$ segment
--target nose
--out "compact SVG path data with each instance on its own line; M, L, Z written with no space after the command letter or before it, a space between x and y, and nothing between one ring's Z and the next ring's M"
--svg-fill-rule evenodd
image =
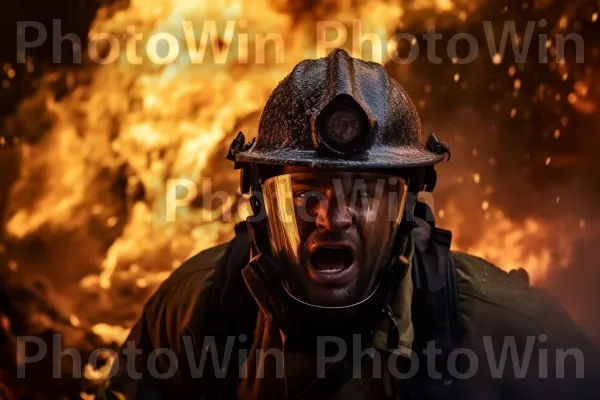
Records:
M320 207L317 215L316 222L317 227L332 231L341 231L349 229L353 223L353 212L347 204L330 201L328 206L324 204Z

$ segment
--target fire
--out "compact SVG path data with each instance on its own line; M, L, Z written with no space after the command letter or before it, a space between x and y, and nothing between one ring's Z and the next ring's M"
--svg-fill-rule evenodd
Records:
M23 143L20 179L12 189L12 215L5 228L17 241L42 232L86 232L94 225L100 239L112 238L110 247L103 252L88 255L98 261L99 269L88 273L75 288L64 294L61 307L92 294L100 296L94 311L85 310L70 318L74 326L93 326L93 331L109 341L123 341L126 333L121 324L130 325L132 321L104 321L99 315L113 312L116 292L124 287L154 288L190 255L228 239L232 236L234 223L244 217L243 210L230 221L207 218L207 210L196 206L180 207L173 223L165 219L166 184L169 179L189 179L202 187L204 178L211 178L213 188L236 193L238 175L229 164L216 165L224 158L228 142L240 130L250 136L254 135L261 109L273 88L300 60L315 54L301 44L309 43L314 33L314 15L304 18L299 10L297 16L285 11L286 3L263 0L250 3L237 0L220 0L212 2L183 0L132 0L126 9L101 8L89 34L90 38L108 33L122 39L115 58L115 43L97 41L93 54L97 59L103 54L116 62L88 67L84 72L69 72L66 78L69 94L58 101L51 85L61 76L46 76L37 94L21 105L19 118L35 117L41 108L50 128L35 145ZM363 2L357 11L346 0L333 9L319 9L319 19L341 21L349 26L360 14L364 32L375 32L385 41L400 21L403 11L399 5L373 1ZM204 51L204 62L199 64L189 57L181 56L169 64L159 65L144 57L141 63L132 62L132 54L144 54L147 39L136 42L134 47L125 39L133 34L148 38L169 34L176 37L181 50L190 43L180 22L185 20L197 36L195 51ZM258 34L271 31L289 39L282 57L267 49L265 65L240 62L240 58L252 61ZM201 40L206 21L213 21L219 34L203 44ZM237 21L238 35L227 34L224 30L231 21ZM218 52L231 49L224 63L217 62ZM239 196L225 206L232 208L239 203ZM124 183L116 194L114 187L120 178ZM443 0L441 9L448 9L448 0ZM349 52L351 41L343 45Z
M108 325L100 323L95 325L91 330L97 335L114 342L120 343L124 342L128 334L128 330L126 329Z
M575 226L572 221L543 221L533 218L527 218L521 221L515 221L507 218L501 210L489 210L489 203L485 201L486 206L483 210L484 227L476 231L481 233L474 239L465 239L461 233L473 231L468 225L476 223L476 217L467 215L456 203L451 202L438 212L440 226L453 231L453 241L456 250L468 253L483 258L507 271L521 268L527 271L532 284L537 285L543 284L549 273L552 269L568 267L572 257L570 243L564 240L563 236L564 232L570 232L571 239L582 235L581 226Z
M5 229L16 241L41 233L50 237L56 232L71 232L94 240L93 252L87 255L97 266L61 296L63 309L72 309L76 303L85 309L69 318L73 326L92 326L91 330L108 341L123 342L134 317L149 293L190 255L231 238L233 224L244 217L244 209L227 222L211 216L211 210L193 205L178 209L175 222L165 219L167 182L171 179L189 179L202 188L206 178L211 178L212 190L224 190L235 195L239 176L224 159L229 141L241 130L251 137L255 132L260 112L272 89L302 59L316 55L310 45L316 20L340 21L349 27L360 16L364 32L375 32L385 44L402 22L405 10L398 4L375 1L360 2L358 8L349 0L317 7L305 16L299 1L293 3L297 10L285 10L293 4L284 1L198 0L131 0L126 9L101 8L90 31L90 38L107 33L122 38L118 51L97 45L97 54L115 58L115 63L89 66L82 72L68 72L64 81L69 93L58 100L53 85L63 77L55 75L46 76L37 94L20 105L18 119L43 120L48 128L37 144L22 144L20 180L13 187L11 198L13 208ZM568 249L555 243L547 223L531 219L518 223L494 213L479 240L458 248L480 255L507 269L527 268L534 282L541 282L558 256L559 266L569 261ZM163 66L144 57L141 63L132 63L132 54L145 54L146 39L133 46L124 42L134 33L146 38L167 33L176 38L180 49L190 47L181 21L187 21L199 39L207 21L213 21L220 35L202 43L198 38L194 51L203 51L205 63L195 63L193 58L182 56ZM257 40L270 31L289 39L282 55L266 48L264 65L249 61L257 59ZM449 205L442 214L444 227L455 228L459 243L461 231L470 230L464 211ZM425 0L415 3L413 9L430 9L436 12L456 12L464 22L466 13L450 0ZM121 307L136 309L127 318L111 315ZM241 204L239 195L225 204L230 212ZM132 299L121 293L126 287L135 296L137 290L148 289ZM223 63L216 61L216 54L231 48ZM228 34L225 27L234 20L238 34ZM94 294L93 306L81 301ZM352 50L350 39L340 46ZM477 207L491 213L489 204ZM480 183L479 173L472 180Z

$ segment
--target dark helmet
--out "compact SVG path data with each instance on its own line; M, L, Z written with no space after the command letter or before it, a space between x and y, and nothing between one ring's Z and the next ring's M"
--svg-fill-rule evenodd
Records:
M298 64L294 69L275 89L267 102L260 120L257 139L252 147L235 155L236 162L271 164L288 164L327 167L389 168L430 166L441 161L445 155L427 149L421 141L421 123L413 103L404 89L386 73L385 69L379 64L350 57L346 51L339 49L331 52L327 57L315 60L306 60Z
M241 132L231 145L229 156L243 172L242 186L243 192L262 192L268 190L268 179L280 175L283 164L331 169L391 171L408 183L408 191L415 193L425 188L431 190L435 183L434 165L444 159L447 147L431 134L426 145L421 142L421 124L414 105L405 90L389 76L381 65L352 58L343 50L333 50L326 58L303 61L275 88L262 113L257 136L251 144L246 144ZM397 266L400 258L391 256L381 261L386 267L378 287L362 300L352 305L341 307L325 307L304 302L283 288L281 275L271 239L275 230L289 232L288 227L280 228L263 220L255 221L251 217L248 221L251 243L251 263L244 273L246 283L262 281L271 295L267 297L255 294L255 298L268 298L261 308L268 309L288 336L301 332L302 335L333 334L335 330L346 332L367 326L366 319L360 318L362 327L354 326L358 314L374 316L384 309L390 290L406 270L405 266ZM404 248L412 222L402 222L389 237L390 254L396 254ZM255 194L250 200L255 215L261 214L265 207ZM269 219L290 208L284 206L269 215Z

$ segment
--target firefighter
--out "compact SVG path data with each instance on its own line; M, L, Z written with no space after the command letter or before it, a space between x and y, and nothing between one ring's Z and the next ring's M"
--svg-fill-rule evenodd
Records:
M256 140L247 144L242 133L232 143L228 156L241 172L241 190L249 195L253 215L235 227L235 239L192 257L170 276L147 302L142 315L122 348L99 398L154 399L475 399L598 398L598 352L564 310L538 288L531 287L521 274L509 274L482 259L467 254L450 251L451 233L436 226L431 210L418 196L433 191L436 181L435 165L449 157L449 147L432 134L423 144L419 117L407 92L389 76L381 65L352 58L344 50L334 50L325 58L302 61L274 90L261 115Z

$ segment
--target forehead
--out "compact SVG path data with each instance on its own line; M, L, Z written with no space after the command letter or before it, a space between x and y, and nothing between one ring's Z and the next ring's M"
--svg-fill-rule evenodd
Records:
M350 182L356 179L372 179L380 177L387 177L387 174L374 173L370 171L351 169L314 168L303 166L292 166L286 165L283 170L283 174L299 174L294 177L294 182L299 183L317 186L323 184L331 184L331 179L336 177L341 179L346 182Z
M325 173L340 172L349 173L356 172L357 174L366 171L356 171L345 169L336 169L318 168L314 168L303 166L284 165L283 174L298 173L320 175Z
M313 176L317 177L322 176L329 176L336 175L351 179L354 178L373 176L396 176L398 175L390 171L344 168L319 168L303 166L285 165L283 169L283 174L289 174L298 173L304 176Z

